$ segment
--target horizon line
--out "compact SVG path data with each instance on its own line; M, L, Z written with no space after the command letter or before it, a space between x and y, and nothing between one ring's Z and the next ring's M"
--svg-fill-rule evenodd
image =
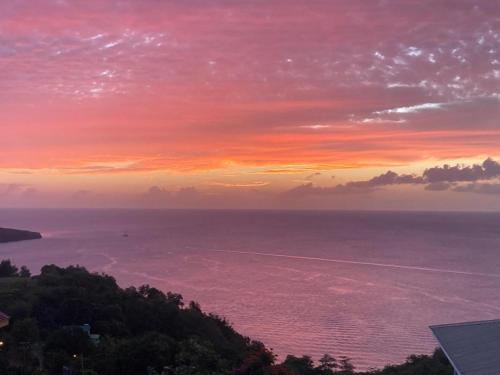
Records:
M250 208L242 207L228 208L206 207L202 208L192 207L141 207L0 207L0 210L58 210L62 211L69 210L94 210L98 211L113 210L142 211L267 211L312 212L356 212L379 213L479 213L500 214L500 210L492 209L475 210L453 209L437 209L435 210L421 209L361 209L351 208L347 209L325 208Z

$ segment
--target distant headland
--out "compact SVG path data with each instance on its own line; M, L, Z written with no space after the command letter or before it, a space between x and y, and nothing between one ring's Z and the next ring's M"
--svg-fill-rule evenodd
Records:
M15 229L7 228L0 228L0 243L28 240L41 239L42 235L40 233L31 231Z

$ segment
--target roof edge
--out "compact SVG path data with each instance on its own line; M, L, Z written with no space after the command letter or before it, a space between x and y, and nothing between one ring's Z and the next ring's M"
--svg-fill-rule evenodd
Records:
M448 359L454 370L457 374L457 375L461 375L462 374L461 371L451 358L450 356L435 333L432 331L434 336L438 342L439 346L444 353L445 355Z
M452 323L444 324L432 325L428 327L432 330L436 328L447 327L462 326L477 325L486 324L499 323L500 325L500 319L495 319L491 320L473 321L468 322L464 322Z

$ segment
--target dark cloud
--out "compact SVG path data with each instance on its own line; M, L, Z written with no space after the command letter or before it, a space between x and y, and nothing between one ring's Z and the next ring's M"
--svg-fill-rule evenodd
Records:
M500 194L500 183L470 183L465 185L454 187L452 190L456 192L466 192L484 194Z
M406 174L407 175L399 175L393 171L389 171L384 174L375 177L371 179L366 182L368 185L376 187L377 186L391 185L400 184L420 184L424 182L423 178L418 176Z
M433 182L435 183L431 183L425 186L425 190L430 191L444 191L448 190L452 186L450 183L446 182Z
M180 189L175 193L175 197L178 201L187 203L200 198L200 192L194 187L185 187Z
M0 184L0 195L10 195L22 193L24 191L29 188L29 186L25 184L15 183L10 183L6 184Z
M424 171L423 176L427 182L431 183L442 182L463 182L483 180L487 180L500 177L500 163L488 157L481 165L476 164L471 166L465 166L457 165L453 166L445 165L441 167L436 167L430 168Z
M477 181L491 180L500 177L500 163L488 157L481 165L477 164L470 166L457 165L453 166L445 165L441 167L434 167L425 170L422 176L410 174L400 174L390 171L367 180L361 181L353 181L331 187L323 187L315 186L311 183L303 184L285 192L285 196L292 197L314 195L347 194L358 193L368 193L373 191L380 187L398 185L417 185L426 184L424 189L428 191L442 191L451 190L457 192L472 192L488 194L496 194L500 192L500 184L485 184L477 183ZM472 182L466 185L456 185L461 182Z
M25 187L23 184L19 184L14 183L10 184L7 184L5 187L4 194L8 195L9 194L20 192Z
M314 173L313 173L307 176L306 179L311 180L316 177L320 176L323 174L320 172L316 172Z
M500 163L490 158L487 158L483 163L483 167L485 174L488 178L495 178L500 176Z
M157 186L151 186L148 190L143 196L146 198L150 199L163 198L170 198L172 194L172 192L165 189L165 188Z
M321 187L315 186L311 183L304 184L296 187L286 192L285 195L289 197L312 195L318 195L362 193L371 192L377 188L389 185L412 184L420 184L424 183L423 177L408 174L400 175L392 171L390 171L366 181L353 181L331 187Z

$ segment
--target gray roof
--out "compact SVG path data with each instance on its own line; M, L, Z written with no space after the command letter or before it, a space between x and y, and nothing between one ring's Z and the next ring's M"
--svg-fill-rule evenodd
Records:
M488 321L483 321L441 325L431 326L430 328L434 334L443 350L457 372L461 375L496 375L500 374L500 320L492 320Z

